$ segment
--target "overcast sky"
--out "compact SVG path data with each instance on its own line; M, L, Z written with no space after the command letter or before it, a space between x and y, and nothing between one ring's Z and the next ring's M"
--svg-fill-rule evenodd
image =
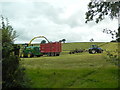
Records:
M25 1L17 2L0 2L0 14L9 19L10 23L17 32L17 33L19 36L15 42L16 43L28 43L33 37L40 36L45 36L50 41L58 41L62 39L66 39L68 43L69 42L89 42L91 38L93 38L95 42L110 42L108 41L112 40L111 35L108 35L102 32L104 28L106 28L114 30L118 28L118 19L110 20L109 17L105 17L107 18L101 22L97 24L96 23L92 21L92 22L85 23L85 13L87 10L87 6L90 0L39 0L39 2L32 2L34 1L29 2ZM41 42L42 38L41 39L37 39L32 42Z

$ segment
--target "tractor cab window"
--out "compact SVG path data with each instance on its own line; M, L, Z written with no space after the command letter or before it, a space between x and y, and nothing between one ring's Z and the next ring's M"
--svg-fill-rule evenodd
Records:
M96 45L92 45L92 48L98 48L98 46Z
M41 49L39 47L35 47L34 50L39 51Z
M26 47L26 49L31 50L29 49L33 49L30 47Z

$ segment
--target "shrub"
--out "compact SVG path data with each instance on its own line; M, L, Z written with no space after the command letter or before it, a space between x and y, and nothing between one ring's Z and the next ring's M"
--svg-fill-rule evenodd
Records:
M15 53L15 48L14 41L17 36L16 35L16 31L13 30L12 25L11 27L8 23L8 20L6 19L7 24L6 22L5 24L5 20L2 16L2 25L0 25L1 26L3 27L1 27L2 33L2 88L15 88L26 87L26 86L25 82L26 83L24 70L22 67L21 68L19 64L20 58L19 59L18 55L13 54Z

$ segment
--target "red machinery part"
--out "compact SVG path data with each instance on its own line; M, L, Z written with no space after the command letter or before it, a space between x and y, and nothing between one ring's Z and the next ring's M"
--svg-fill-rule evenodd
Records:
M40 44L40 52L43 53L48 53L53 52L51 53L55 52L53 53L59 52L59 54L62 50L61 45L62 47L61 42L49 42L51 43Z

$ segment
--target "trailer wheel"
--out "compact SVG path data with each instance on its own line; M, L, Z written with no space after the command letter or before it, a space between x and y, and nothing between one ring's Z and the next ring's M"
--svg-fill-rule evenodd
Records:
M51 56L51 53L46 54L49 56Z
M61 53L57 53L56 56L59 56L60 54Z
M54 53L54 57L55 56L58 54Z
M52 51L51 56L55 56L55 53L53 52Z

